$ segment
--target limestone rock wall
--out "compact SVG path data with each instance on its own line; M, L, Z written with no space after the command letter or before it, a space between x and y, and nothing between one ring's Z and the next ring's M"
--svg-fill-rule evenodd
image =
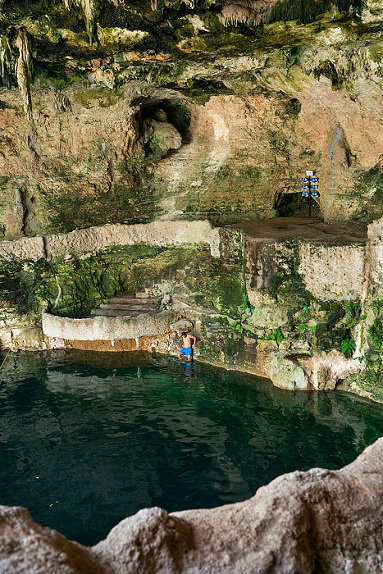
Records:
M196 358L228 368L241 369L270 378L276 386L293 389L332 389L341 381L377 365L383 345L383 332L379 299L382 262L380 220L369 226L369 238L365 245L359 242L340 245L294 238L273 240L255 238L231 228L215 229L207 222L158 221L145 225L112 225L56 235L1 242L3 261L14 280L9 287L6 273L2 280L12 299L24 292L25 303L36 303L52 309L42 315L42 329L34 314L16 315L3 321L1 334L3 347L52 348L71 346L102 350L141 349L175 353L177 346L176 335L171 326L177 318L187 317L198 339ZM172 275L165 305L166 312L131 320L104 317L88 318L90 311L115 294L135 290L144 275L153 278L163 276L171 268ZM210 252L195 245L201 242L210 246ZM133 242L139 251L124 252ZM369 388L367 396L376 397Z
M335 574L346 572L379 572L383 561L382 506L383 438L368 448L353 463L338 471L315 468L305 472L297 471L280 477L258 490L254 497L246 501L209 510L189 510L169 514L160 508L144 509L115 526L105 540L90 548L85 548L54 531L36 524L24 508L2 506L0 510L0 564L3 571L9 574L21 574L27 571L32 574L54 572L58 574L80 572L130 574L135 572L158 574L178 573L241 574L245 572L274 573L298 572L310 574L314 571Z
M140 347L139 341L141 337L155 337L170 333L172 331L171 324L175 322L178 318L177 313L170 311L164 311L155 315L151 314L143 314L136 318L132 318L128 320L121 317L95 317L80 319L73 319L65 317L60 317L44 312L42 318L42 328L44 335L50 338L63 340L86 341L112 341L113 345L115 340L126 339L134 339L138 350Z
M137 4L128 2L124 12L116 2L84 3L32 3L15 11L5 9L0 35L2 54L0 100L1 158L0 230L8 236L54 233L109 223L143 223L162 217L205 218L222 224L300 212L305 206L300 195L300 176L310 168L321 178L318 206L326 220L374 220L382 215L382 58L380 33L372 23L382 18L378 3L371 1L359 16L357 2L341 15L337 9L315 13L320 3L311 3L305 12L294 6L273 21L258 29L260 12L274 5L270 2L192 2L181 1ZM24 61L22 45L28 46L29 70L25 86L18 71ZM236 25L248 26L246 35ZM340 11L349 4L338 1Z
M299 271L302 275L306 289L317 299L326 300L341 300L359 299L362 293L365 277L366 245L360 245L330 246L324 245L319 246L305 243L300 247L300 264Z
M381 401L381 383L379 376L383 345L381 286L382 273L381 220L369 225L368 238L364 244L360 241L352 243L350 238L341 244L292 238L284 239L268 239L244 234L243 256L244 262L245 298L240 318L234 318L225 326L213 329L206 318L201 320L207 331L202 333L201 353L204 358L222 366L247 370L271 379L276 386L293 389L334 389L340 382L344 388Z
M277 274L284 271L285 275L295 273L301 277L302 283L302 288L311 293L314 298L322 300L341 301L360 298L365 280L366 250L366 245L329 245L301 241L293 245L283 241L267 242L261 242L247 237L246 245L247 288L250 302L260 307L259 291L268 289L277 278ZM294 257L296 261L297 267L294 266Z
M142 110L129 104L136 95L126 88L117 93L106 87L91 87L86 97L81 89L70 88L59 96L52 91L35 91L34 98L41 112L36 113L34 143L24 118L13 109L21 104L14 93L2 92L5 108L0 111L0 124L6 143L2 164L2 190L0 220L7 235L34 234L41 232L69 231L75 228L118 222L137 223L160 217L209 218L216 223L227 223L250 219L265 219L287 209L294 213L306 207L300 198L300 179L306 169L313 168L321 182L319 207L326 220L370 219L381 215L378 202L379 189L374 184L380 173L379 155L382 148L382 130L376 129L383 121L379 115L381 90L371 84L366 92L364 83L357 88L354 102L340 92L334 92L326 81L322 80L289 90L288 96L278 100L259 95L238 94L213 96L203 105L198 105L169 90L147 95L146 101L176 101L191 113L191 120L187 135L178 149L159 158L145 158L140 120ZM233 73L253 74L262 63L250 60L246 62L221 61L220 66L229 65Z
M213 256L217 257L219 253L219 234L208 221L187 221L183 222L171 221L158 221L144 225L123 225L119 224L94 227L74 231L68 234L58 234L36 237L22 238L17 240L0 242L0 258L8 260L13 258L36 261L42 258L53 259L75 256L81 256L85 257L89 254L93 254L105 248L120 245L136 245L142 243L148 243L152 245L168 246L183 244L209 244Z

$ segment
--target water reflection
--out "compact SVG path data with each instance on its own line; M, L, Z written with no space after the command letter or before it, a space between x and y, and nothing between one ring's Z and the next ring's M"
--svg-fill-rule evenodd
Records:
M194 365L192 361L183 361L182 365L182 369L184 374L184 381L185 383L189 383L197 379L197 375L194 371Z
M314 466L338 468L350 462L369 444L383 434L383 406L342 393L292 392L276 389L267 381L239 373L228 372L197 363L180 362L171 359L135 356L72 353L68 355L27 354L11 357L0 374L0 503L27 505L36 521L58 529L71 538L91 545L101 538L121 519L145 506L159 505L170 511L196 507L210 507L247 498L260 486L282 473Z

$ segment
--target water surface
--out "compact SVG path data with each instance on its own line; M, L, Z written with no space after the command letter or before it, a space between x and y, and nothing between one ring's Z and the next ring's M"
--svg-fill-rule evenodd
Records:
M125 517L147 506L160 506L170 511L192 508L212 507L249 498L261 486L283 473L317 466L336 469L350 463L367 446L383 435L383 406L362 398L339 392L291 392L274 388L269 381L196 363L190 364L171 359L129 354L94 354L74 352L67 354L25 354L9 356L0 374L0 504L26 506L37 522L57 529L70 538L85 544L93 544L106 536L110 529Z

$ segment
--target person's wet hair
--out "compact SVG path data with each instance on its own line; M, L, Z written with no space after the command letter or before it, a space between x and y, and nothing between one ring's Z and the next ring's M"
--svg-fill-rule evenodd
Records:
M186 332L182 332L182 336L187 336L187 333Z

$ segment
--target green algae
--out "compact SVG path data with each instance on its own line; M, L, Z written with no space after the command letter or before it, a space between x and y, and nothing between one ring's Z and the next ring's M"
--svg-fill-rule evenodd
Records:
M45 283L43 287L43 295L47 298L49 306L53 308L53 303L58 295L57 281L60 285L62 294L55 310L58 314L75 317L79 317L89 314L90 310L97 307L108 298L124 293L133 293L147 281L170 277L174 271L196 259L203 249L186 245L181 248L177 247L171 248L159 247L147 244L139 244L134 246L128 246L106 249L93 256L84 259L74 258L69 261L55 261L51 263L55 273Z
M32 312L41 310L41 300L39 294L39 290L45 277L46 269L45 261L41 260L37 262L28 259L22 260L15 257L11 259L1 259L0 286L1 300L14 304L21 313Z
M109 298L115 295L134 292L147 281L170 277L177 269L198 259L204 252L203 248L190 245L172 248L160 247L147 244L139 244L132 246L124 246L105 249L96 254L85 258L73 257L67 261L62 259L47 261L43 259L36 262L27 260L14 259L1 261L0 286L3 301L15 304L21 312L41 311L44 307L60 315L75 317L86 316L93 309Z
M117 104L124 96L120 89L111 89L104 87L91 87L83 91L77 90L74 97L75 101L84 107L89 108L93 107L95 101L100 107L105 108L111 107Z
M375 367L368 365L365 369L359 373L353 374L347 377L343 384L346 388L346 389L363 396L367 396L371 399L383 403L383 378L381 366L373 368Z
M221 313L226 314L231 317L239 317L239 308L242 303L242 296L244 291L244 287L242 275L242 266L240 260L236 266L225 261L214 259L209 257L195 262L191 267L184 281L187 288L192 292L201 293L200 303Z
M368 170L361 173L355 183L352 194L358 198L358 218L366 223L370 223L374 220L379 219L383 214L383 169L379 161L375 166Z

